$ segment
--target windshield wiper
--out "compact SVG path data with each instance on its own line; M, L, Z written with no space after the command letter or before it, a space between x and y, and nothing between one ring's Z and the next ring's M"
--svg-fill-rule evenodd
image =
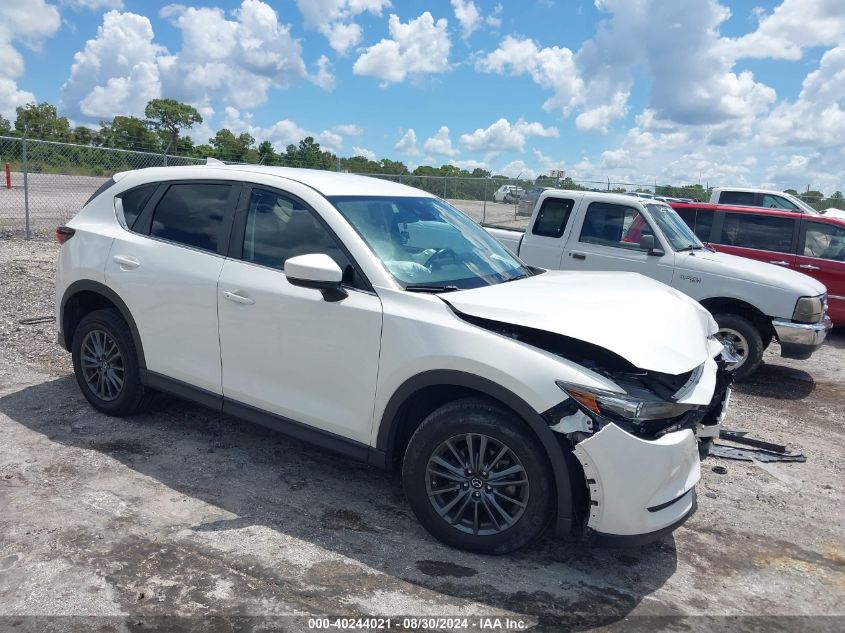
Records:
M459 290L458 286L450 285L441 285L443 286L420 284L412 284L405 287L405 291L416 292L429 292L433 293L446 292L450 292Z
M692 244L690 245L680 249L678 249L678 252L690 251L699 250L701 249L706 250L706 247L702 245L696 245Z

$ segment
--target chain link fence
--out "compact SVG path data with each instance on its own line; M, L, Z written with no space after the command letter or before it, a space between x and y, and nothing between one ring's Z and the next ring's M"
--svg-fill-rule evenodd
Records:
M149 167L204 164L205 159L146 151L136 151L0 136L0 169L5 168L0 185L0 236L44 236L52 233L56 226L68 221L107 179L116 172ZM361 175L391 180L441 196L478 222L511 227L525 227L535 202L544 187L634 193L645 196L667 197L704 201L710 196L702 185L679 187L651 184L605 181L578 181L567 178L510 179L501 177L478 177L402 174L365 173ZM818 193L801 197L816 209L845 208L845 201L840 198L819 198Z

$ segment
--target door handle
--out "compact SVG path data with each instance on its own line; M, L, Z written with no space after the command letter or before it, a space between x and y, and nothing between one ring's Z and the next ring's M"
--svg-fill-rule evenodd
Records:
M234 292L225 291L224 295L227 299L236 303L247 305L252 305L256 302L250 298Z
M572 252L571 255L574 259L583 260L587 259L586 258L586 254L578 252Z
M140 266L140 262L136 259L129 257L118 255L113 256L113 261L118 264L121 268L125 270L130 269L134 269Z
M799 265L799 268L806 270L820 270L820 267L818 266L813 265L809 264L801 264L803 265Z
M780 266L790 266L789 262L781 260L778 261L770 260L769 264L770 263Z

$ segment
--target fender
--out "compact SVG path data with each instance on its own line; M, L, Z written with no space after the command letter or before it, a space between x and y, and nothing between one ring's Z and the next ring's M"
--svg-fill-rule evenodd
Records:
M66 304L73 296L81 292L90 292L100 295L112 303L118 310L128 325L130 329L138 356L139 367L141 371L142 382L146 382L146 365L143 347L136 323L129 309L120 296L107 286L95 281L82 279L72 283L66 289L61 301L58 326L60 340L67 351L71 351L66 341L63 330Z
M432 370L415 375L404 382L392 395L382 415L375 448L380 455L384 455L385 463L391 464L398 430L396 420L403 404L415 393L424 388L434 386L456 386L468 388L493 398L510 408L527 423L542 445L553 471L557 493L557 514L556 533L562 536L569 535L575 522L570 474L561 448L554 434L540 413L536 412L531 406L511 391L488 379L469 373L453 370Z

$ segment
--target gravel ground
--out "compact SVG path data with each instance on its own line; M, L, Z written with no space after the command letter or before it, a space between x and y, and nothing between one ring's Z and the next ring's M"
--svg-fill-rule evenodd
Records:
M808 455L806 464L778 464L769 472L749 463L710 459L704 461L698 513L673 536L639 549L611 550L549 540L504 558L475 556L440 546L417 524L403 498L398 477L168 397L158 396L149 412L130 419L112 419L94 412L82 398L70 373L69 357L54 344L53 324L21 325L19 319L53 315L52 282L57 245L44 241L0 240L0 507L0 630L145 630L161 628L191 630L307 629L307 619L281 619L281 615L466 615L477 629L479 616L509 616L537 630L583 629L788 630L843 630L845 622L845 371L845 332L836 331L829 343L807 362L781 360L773 344L757 377L737 388L726 424ZM161 625L162 616L180 616Z

